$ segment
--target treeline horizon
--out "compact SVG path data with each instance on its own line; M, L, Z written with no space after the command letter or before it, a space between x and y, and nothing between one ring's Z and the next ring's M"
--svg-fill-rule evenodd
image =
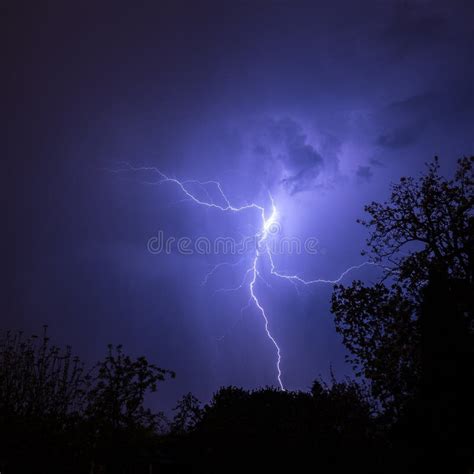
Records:
M32 472L43 463L54 463L60 459L59 471L74 469L87 458L81 469L85 472L100 472L104 466L120 471L132 459L134 464L147 464L148 471L161 463L160 455L173 464L187 466L197 454L189 445L186 452L175 453L173 445L178 440L192 438L191 434L222 417L219 423L230 426L236 422L250 426L257 416L262 415L267 425L274 417L278 424L290 423L297 410L306 415L311 411L313 402L317 400L320 423L322 414L326 417L326 429L337 419L350 418L354 435L365 435L366 423L381 414L366 385L347 377L338 382L331 369L330 382L317 378L308 390L285 390L272 386L250 389L230 385L220 387L207 403L203 403L190 392L178 400L168 416L162 411L154 412L145 405L145 394L159 391L158 384L176 376L173 371L159 368L144 357L132 357L126 354L121 345L108 344L106 356L95 364L85 365L78 356L73 354L71 346L60 347L52 344L47 332L48 326L44 324L41 336L34 334L28 336L22 331L4 331L0 336L2 415L2 422L13 421L22 432L9 432L3 450L20 441L11 435L18 434L23 442L30 437L36 446L28 446L35 456L15 460L22 469ZM166 439L164 452L151 452L135 458L134 450L149 443L156 443L160 437L160 444ZM11 457L3 452L3 472L9 472L10 465L4 461ZM120 443L120 455L116 452L119 431L123 436ZM45 472L56 472L56 468L50 464ZM10 421L7 410L16 415ZM234 413L224 413L230 405ZM66 446L59 441L65 435ZM78 459L76 450L80 450L82 459ZM70 444L75 437L78 446Z
M472 474L474 467L474 409L472 401L474 373L474 156L460 159L453 179L442 177L436 157L420 178L405 177L391 187L388 201L371 203L364 208L369 217L360 221L369 231L364 255L385 269L379 281L369 285L357 279L347 286L335 284L330 305L336 330L342 337L355 378L315 380L308 391L284 391L271 387L249 390L232 386L220 388L204 406L191 392L178 400L172 418L152 411L145 405L146 394L159 392L160 385L176 374L151 363L144 357L127 356L122 347L109 345L105 358L89 368L74 356L70 347L60 348L51 343L45 331L41 337L5 332L0 339L0 473L102 473L151 474L155 472L230 472L265 465L268 471L288 465L291 471L307 470L316 472L413 473L435 472Z

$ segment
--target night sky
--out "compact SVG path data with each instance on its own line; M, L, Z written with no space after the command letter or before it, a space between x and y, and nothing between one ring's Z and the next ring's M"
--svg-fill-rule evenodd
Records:
M268 191L274 196L284 236L318 239L317 254L281 255L276 258L280 270L310 278L336 278L345 268L361 263L366 230L355 222L366 203L387 198L388 184L403 175L417 175L436 154L446 174L453 170L456 159L474 152L474 10L470 2L388 1L371 2L325 2L239 1L203 2L14 2L1 8L5 51L1 78L6 128L3 183L5 210L3 247L5 284L2 302L2 327L38 332L44 323L57 344L73 344L74 351L90 362L104 355L106 343L122 343L129 354L144 355L159 365L177 371L177 379L162 385L161 407L170 407L181 394L191 391L204 401L220 386L229 384L252 388L276 384L274 348L265 336L262 320L253 305L241 312L249 299L248 288L233 292L216 292L217 288L238 286L247 268L236 256L163 254L151 255L146 242L161 231L167 236L196 238L246 235L258 231L258 216L251 212L230 215L186 201L173 183L149 184L157 176L149 172L112 172L125 165L155 167L178 179L218 180L233 203L257 202L268 207ZM350 374L329 310L331 284L296 290L291 283L270 279L257 285L269 316L271 330L281 347L283 379L288 389L306 389L319 374L327 379L331 366L337 378ZM343 282L358 278L375 281L378 270L366 267L350 274ZM218 270L204 287L201 283L210 268L223 260L236 265Z

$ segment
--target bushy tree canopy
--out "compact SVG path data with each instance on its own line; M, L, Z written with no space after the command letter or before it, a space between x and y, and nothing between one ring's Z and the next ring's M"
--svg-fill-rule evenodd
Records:
M420 373L420 347L421 331L419 315L425 289L434 273L441 273L451 281L463 282L456 287L461 288L464 296L472 294L474 269L474 182L473 171L474 157L459 159L454 179L449 180L439 174L440 167L437 159L428 166L426 174L417 179L405 177L392 186L389 201L382 203L373 202L365 208L370 218L359 221L371 231L364 254L385 269L380 282L370 286L356 280L349 286L337 285L332 296L332 311L335 317L336 327L349 351L348 358L358 375L362 375L371 381L374 395L379 398L383 406L395 416L413 394L416 389ZM465 311L465 316L472 324L472 311Z

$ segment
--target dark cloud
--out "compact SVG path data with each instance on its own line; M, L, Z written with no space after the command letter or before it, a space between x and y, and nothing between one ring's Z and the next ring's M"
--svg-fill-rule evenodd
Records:
M314 188L317 180L322 170L324 163L322 156L317 152L313 146L304 143L289 144L288 153L284 162L287 166L290 175L282 180L283 183L291 195Z
M361 181L370 181L373 176L373 174L372 170L370 166L367 166L359 165L357 169L356 174L357 178Z
M437 143L437 139L433 140L433 137L438 137L440 133L455 133L467 136L473 128L472 109L474 102L474 95L472 86L468 86L461 81L448 81L441 87L425 93L414 95L402 100L394 101L375 114L375 126L379 129L373 144L388 151L401 150L420 143L425 143L427 139Z
M264 165L272 182L277 182L284 186L288 193L292 195L318 187L320 184L318 180L326 164L320 152L311 143L301 124L292 118L270 119L259 134L259 142L253 149L255 155L260 159L264 158Z
M386 148L397 149L403 148L411 145L415 143L418 139L422 131L422 127L418 127L413 124L405 126L396 128L386 133L379 135L376 140L376 145Z
M439 100L435 94L419 94L406 99L392 102L377 114L377 121L380 125L381 131L375 139L375 144L382 148L395 150L405 148L415 144L420 138L422 134L433 118L434 111L433 108L439 106Z
M370 164L375 167L385 167L384 163L377 159L373 158L371 159L370 160Z
M401 118L412 117L425 117L428 112L432 109L433 103L439 102L438 94L431 92L427 93L417 94L404 99L391 102L386 108L385 112Z
M312 189L316 187L315 183L318 177L320 172L319 167L309 167L302 170L295 175L288 178L283 179L282 182L288 191L290 195L293 195L300 192Z

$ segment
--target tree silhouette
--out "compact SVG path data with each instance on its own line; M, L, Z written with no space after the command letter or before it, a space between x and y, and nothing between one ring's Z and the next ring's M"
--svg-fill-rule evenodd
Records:
M308 463L316 463L321 472L344 472L348 469L353 470L364 466L368 468L374 462L373 449L382 452L383 444L377 434L376 423L367 395L361 386L352 381L333 382L329 385L316 380L311 392L283 391L270 387L252 391L230 386L221 388L203 408L197 421L188 433L187 443L181 445L180 459L183 464L196 466L199 472L218 472L242 468L249 466L265 465L267 470L281 468L281 463L290 463L294 467Z
M404 178L394 185L388 202L371 204L365 207L371 218L360 222L371 230L365 254L385 269L381 281L369 287L357 280L349 286L336 285L332 298L332 308L337 329L350 353L348 357L358 375L370 379L373 395L379 399L388 420L401 426L408 423L410 430L429 443L431 448L443 446L445 454L443 462L453 468L456 449L464 449L462 470L468 467L473 450L466 448L466 439L460 433L474 428L473 410L465 395L474 382L473 333L474 257L474 180L473 171L474 157L459 159L454 179L448 180L440 175L438 159L428 166L427 173L418 179ZM474 445L471 435L467 444Z
M42 338L7 332L0 340L0 431L1 435L0 462L1 472L13 473L34 472L40 473L69 472L100 472L101 466L112 472L123 472L130 467L154 458L156 435L164 421L163 415L145 407L145 396L147 392L156 392L158 383L169 376L174 377L174 373L151 364L143 357L133 358L123 353L122 346L109 346L107 356L88 370L78 357L73 356L69 346L63 349L51 344L45 326Z
M474 182L472 170L474 158L460 159L454 180L448 180L440 176L438 159L429 165L427 174L416 180L412 178L402 178L399 184L393 185L389 202L371 204L365 208L372 218L361 222L371 230L366 253L374 261L386 267L382 281L370 287L357 280L350 286L336 285L332 299L332 311L335 316L336 327L350 353L349 359L357 373L371 380L375 396L396 415L415 389L420 370L420 328L418 315L423 297L422 289L426 286L434 269L445 274L450 279L462 280L467 288L472 289L474 262ZM468 312L466 316L471 324L473 314Z
M158 382L164 381L167 376L174 378L176 373L168 370L162 369L151 363L144 357L132 358L124 353L121 345L114 347L109 344L107 355L104 360L98 363L95 368L95 374L92 386L89 391L87 397L88 404L86 410L87 417L94 421L94 426L100 426L108 430L117 430L121 428L130 428L136 426L146 427L152 429L156 429L159 423L159 416L143 406L146 392L156 392Z
M102 465L106 465L114 471L123 470L128 464L137 462L136 453L140 452L142 445L146 445L157 430L163 420L163 413L154 413L144 405L146 392L156 393L158 382L164 381L167 376L175 377L174 372L160 368L150 362L144 357L133 358L123 353L122 345L116 346L109 345L106 357L95 366L94 375L91 387L87 395L88 404L85 411L85 418L90 436L89 441L91 445L93 460L93 465L97 462Z
M171 427L172 432L180 434L183 433L188 432L196 427L197 423L202 419L203 412L199 400L190 392L178 401L177 405L174 409L175 413Z
M368 254L373 261L392 267L392 275L397 275L397 282L409 290L411 296L416 297L428 279L430 271L434 266L443 270L451 277L465 280L472 284L474 275L474 218L473 214L474 194L473 157L458 160L457 169L453 180L448 180L439 174L439 162L436 156L434 162L428 166L427 173L417 180L411 177L403 177L398 184L393 185L389 201L384 203L374 202L364 208L371 216L369 220L358 220L372 231L367 242L368 250L362 254Z
M77 462L79 450L74 444L76 429L86 403L86 396L90 380L88 373L78 357L74 356L69 346L63 349L51 344L45 325L42 337L32 336L26 337L21 333L6 332L0 339L0 464L1 472L48 472L55 472L59 469L51 462L54 458L66 470Z
M38 417L46 417L64 422L67 417L80 413L86 401L85 396L90 378L78 357L72 355L70 345L63 349L51 344L47 332L47 327L44 325L42 338L34 336L26 337L21 332L14 334L8 331L0 340L0 412L3 417L19 416Z

